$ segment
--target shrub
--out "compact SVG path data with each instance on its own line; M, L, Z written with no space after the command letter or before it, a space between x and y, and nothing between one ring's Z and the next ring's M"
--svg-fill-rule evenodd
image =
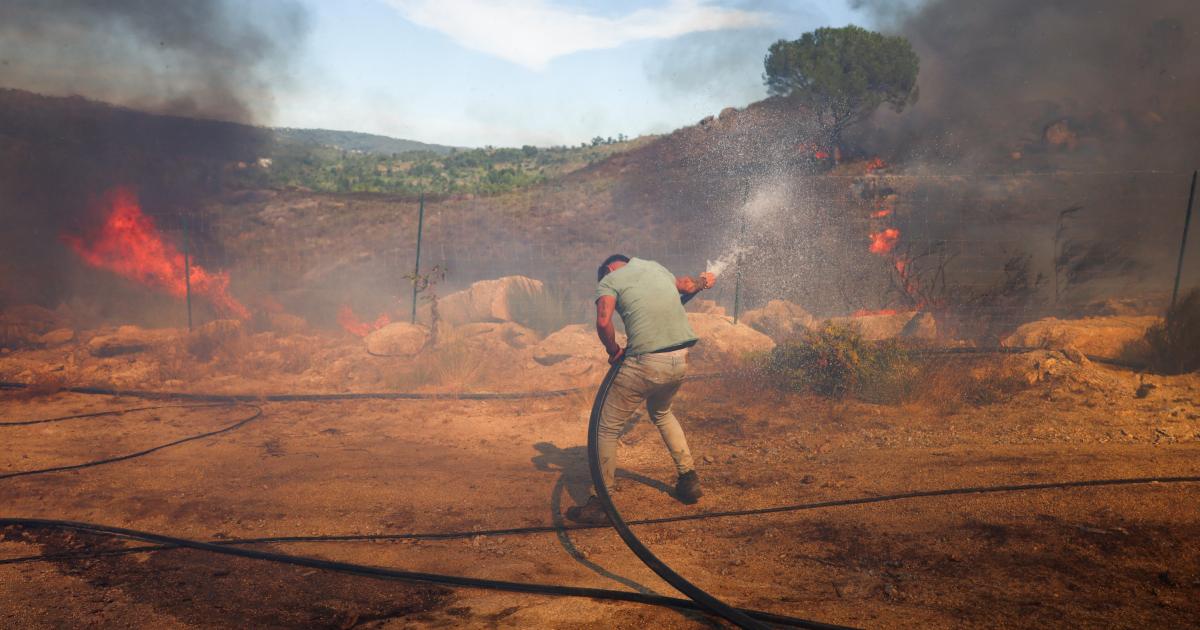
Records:
M1193 289L1169 309L1163 322L1152 327L1145 333L1144 344L1148 367L1156 372L1166 374L1181 374L1200 370L1200 289Z
M838 399L850 395L870 402L893 403L905 399L911 392L916 381L918 369L908 352L894 341L872 342L863 339L854 327L827 324L817 330L807 331L799 337L782 343L772 350L765 360L764 370L777 386L788 391L807 392Z

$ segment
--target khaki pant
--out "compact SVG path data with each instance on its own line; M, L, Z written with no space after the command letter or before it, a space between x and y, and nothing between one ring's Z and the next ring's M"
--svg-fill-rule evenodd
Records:
M693 470L693 460L681 426L671 410L672 400L682 383L686 374L687 349L669 352L640 355L626 358L610 390L601 412L598 449L604 481L608 489L613 487L615 474L617 440L626 424L644 402L651 420L658 429L675 463L677 472L682 474Z

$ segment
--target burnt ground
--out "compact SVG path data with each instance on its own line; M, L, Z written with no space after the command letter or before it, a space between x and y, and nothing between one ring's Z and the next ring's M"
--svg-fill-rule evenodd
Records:
M1181 483L952 496L640 526L635 530L665 561L699 585L737 605L863 627L1194 627L1200 620L1200 484ZM291 535L429 532L555 524L566 506L586 498L585 424L590 398L584 396L524 401L375 401L263 404L264 416L231 433L174 447L137 459L83 470L0 480L0 515L73 519L202 539ZM876 405L770 393L738 383L689 382L678 403L707 493L698 506L681 505L666 493L674 473L654 429L642 421L625 438L617 503L629 519L871 496L929 489L1125 477L1200 475L1200 376L1159 378L1149 398L1134 398L1137 378L1127 371L1105 370L1106 387L1038 385L986 406ZM179 550L95 558L0 564L0 627L565 627L704 627L712 623L696 615L638 605L409 584ZM381 566L498 579L675 593L635 559L611 530L592 530L433 541L274 544L259 548ZM243 406L194 409L166 408L48 424L1 428L0 473L74 463L132 451L231 424L249 413ZM9 421L145 406L147 401L57 393L0 399L0 420ZM89 536L8 529L0 542L0 558L132 544Z

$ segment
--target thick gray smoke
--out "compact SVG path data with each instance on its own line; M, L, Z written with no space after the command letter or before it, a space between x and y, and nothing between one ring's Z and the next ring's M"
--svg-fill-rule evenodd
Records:
M250 122L270 112L273 90L287 79L290 53L307 30L307 16L298 3L288 1L240 2L225 0L190 0L183 2L149 0L7 0L0 4L0 86L53 95L79 95L107 102L166 113Z
M222 121L263 122L273 108L273 93L287 83L291 58L307 31L307 15L297 1L243 2L232 0L6 0L0 3L0 225L0 302L34 302L53 307L79 286L97 288L105 275L88 276L80 262L60 242L61 234L83 232L95 221L93 200L118 186L136 191L147 213L173 217L196 212L204 200L222 192L222 181L234 162L253 160L270 137L259 128Z
M1018 164L1019 168L1038 170L1104 165L1125 170L1191 170L1200 160L1200 147L1193 141L1200 129L1200 118L1194 114L1200 101L1200 14L1191 0L981 0L970 2L932 0L911 11L889 4L859 0L859 8L873 10L884 27L908 36L921 58L920 102L902 115L881 114L870 134L880 148L953 168Z

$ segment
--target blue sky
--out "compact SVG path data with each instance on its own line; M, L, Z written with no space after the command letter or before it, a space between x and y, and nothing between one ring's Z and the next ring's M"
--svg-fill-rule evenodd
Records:
M870 24L844 0L607 0L301 0L310 8L311 29L295 61L295 81L278 94L273 125L346 129L460 146L500 146L576 144L594 137L666 132L729 106L741 106L766 96L761 82L762 60L769 43L827 25Z

